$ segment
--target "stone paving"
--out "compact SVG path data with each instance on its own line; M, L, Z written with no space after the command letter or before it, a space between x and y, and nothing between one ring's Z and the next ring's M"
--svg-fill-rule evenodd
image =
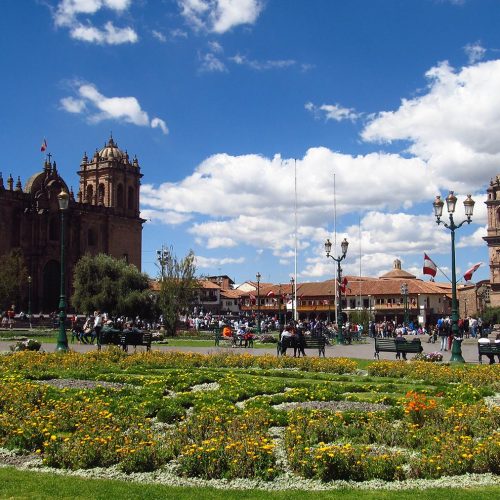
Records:
M269 348L233 348L229 346L209 347L200 347L192 346L186 347L162 345L153 344L152 350L206 353L223 352L239 354L245 353L255 355L276 354L276 348L275 344L270 344ZM374 355L374 340L368 338L365 343L355 343L351 345L340 345L326 346L326 357L341 357L367 359L373 359ZM465 339L462 345L462 355L467 363L478 363L478 356L477 341L474 339ZM74 343L69 344L70 349L79 352L86 352L97 349L95 345L90 345ZM426 353L439 351L439 341L435 343L427 343L427 336L421 338L424 351ZM0 351L9 351L9 346L14 344L14 341L0 341ZM45 351L50 352L55 351L56 343L45 343L41 345ZM380 359L395 360L395 353L380 353ZM450 360L451 354L449 351L443 353L443 361L446 362ZM317 351L313 349L308 349L305 353L309 356L317 356ZM483 356L483 363L488 364L487 358ZM133 347L129 347L129 352L134 352ZM293 350L289 349L288 355L293 354ZM143 350L144 348L138 346L137 350ZM413 355L409 353L408 357L410 360ZM414 337L407 337L410 341Z

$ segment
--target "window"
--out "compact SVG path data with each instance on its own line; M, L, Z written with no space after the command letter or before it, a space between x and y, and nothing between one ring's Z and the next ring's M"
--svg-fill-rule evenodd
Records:
M98 203L100 204L104 204L105 192L105 188L104 184L99 184L98 191Z
M128 188L127 204L127 208L132 211L135 207L134 192L134 188L130 186Z
M124 206L124 191L123 186L122 184L118 184L117 189L117 201L116 199L117 207L119 208L123 208Z
M92 185L88 185L86 189L86 199L87 203L92 203L93 201L93 187Z

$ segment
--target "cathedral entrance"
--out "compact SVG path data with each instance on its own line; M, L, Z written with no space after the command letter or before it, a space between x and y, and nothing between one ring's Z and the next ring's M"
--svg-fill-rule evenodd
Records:
M43 270L43 285L42 308L43 312L48 313L58 310L60 291L60 263L54 260L50 260L46 264Z

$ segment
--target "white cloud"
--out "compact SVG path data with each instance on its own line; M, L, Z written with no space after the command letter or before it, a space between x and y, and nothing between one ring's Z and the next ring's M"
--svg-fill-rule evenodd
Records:
M134 43L138 40L138 36L133 29L129 27L125 28L116 28L112 22L108 22L104 25L104 29L99 29L91 25L87 25L79 24L72 27L70 33L72 38L92 43L115 45L126 43Z
M236 264L241 264L245 262L245 257L233 258L226 257L222 258L209 258L198 255L195 257L196 261L196 266L199 268L215 268L220 267L225 265Z
M148 209L141 209L141 217L154 224L164 224L173 226L182 224L192 219L192 216L185 214L181 214L177 212L171 211L160 211Z
M131 4L131 0L62 0L58 5L54 12L54 21L56 26L68 28L72 38L90 43L106 44L115 45L126 43L135 43L138 39L137 33L130 27L118 28L110 21L106 22L103 29L95 27L87 17L84 24L78 18L82 16L92 16L102 9L112 10L115 14L120 14L126 11Z
M484 59L486 52L486 48L482 47L479 41L472 44L467 44L464 48L465 52L468 57L469 64L473 64Z
M152 35L158 40L163 43L167 41L167 39L165 35L161 32L156 30L152 30Z
M166 124L161 118L153 118L150 123L148 113L142 109L138 101L135 97L107 97L101 94L93 84L86 83L84 84L78 84L76 90L77 98L69 96L61 99L60 103L63 109L69 112L76 113L82 113L88 110L87 117L88 121L92 123L98 123L104 120L115 120L119 122L131 123L140 126L150 126L153 128L160 128L164 134L169 133Z
M311 102L305 103L305 109L309 111L317 118L324 117L325 121L332 120L339 122L345 120L355 121L360 115L352 108L346 108L336 104L335 105L323 104L320 106L316 105Z
M500 163L500 95L497 91L500 86L500 60L493 60L466 67L457 72L446 63L442 63L428 71L429 86L425 94L410 100L402 100L401 106L395 111L382 112L369 122L362 133L362 138L367 141L389 142L397 140L409 141L409 152L427 163L427 176L443 186L462 191L480 188L496 169Z
M281 69L290 67L296 65L297 63L296 61L291 59L277 60L269 60L261 61L248 59L247 57L240 54L236 54L236 55L229 58L229 60L238 65L248 66L253 69L261 71L265 70L276 69Z
M181 9L181 13L194 29L203 29L215 33L222 34L237 26L245 24L254 24L263 8L262 0L178 0Z
M162 130L163 134L167 135L169 133L168 128L164 120L156 117L151 120L151 127L154 128L159 128Z
M205 72L225 72L226 68L225 64L213 53L207 53L200 56L201 63L200 67L200 71Z
M333 177L335 173L337 192L337 219L350 242L349 257L343 264L346 274L359 274L359 246L361 241L361 274L377 276L391 269L394 259L399 258L407 270L419 270L424 251L437 261L449 261L450 235L448 230L436 224L432 209L433 197L440 192L445 197L448 189L454 189L459 199L455 220L460 221L464 218L462 202L467 193L472 193L476 203L472 226L457 234L457 248L470 248L484 244L481 239L486 221L484 185L500 163L500 95L494 90L500 87L500 61L489 61L455 71L444 63L428 71L429 87L425 92L411 100L404 100L398 110L380 113L367 124L361 136L367 141L390 142L394 140L408 140L408 150L403 154L379 152L355 156L335 152L323 147L310 148L297 163L299 268L302 277L319 278L333 275L332 263L324 256L323 242L330 235L333 215ZM195 235L198 244L211 249L244 246L271 252L282 265L293 260L294 236L294 161L276 156L272 158L256 155L233 156L218 153L206 159L188 176L178 182L144 186L142 201L146 209L191 216L187 231ZM356 222L350 226L354 213L356 221L361 216L361 240Z
M84 100L80 99L76 99L72 97L65 97L67 98L62 98L60 102L62 106L62 108L68 112L73 113L80 113L84 111L86 106Z

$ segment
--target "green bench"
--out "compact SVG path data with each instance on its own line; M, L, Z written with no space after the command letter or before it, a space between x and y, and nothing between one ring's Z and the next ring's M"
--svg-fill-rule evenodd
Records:
M490 364L494 364L494 356L496 355L500 362L500 343L478 343L479 364L482 364L482 356L485 355L489 358Z
M378 354L381 352L392 352L396 354L396 359L400 359L401 354L414 353L419 353L423 352L423 348L420 339L414 339L410 341L398 342L394 339L380 338L375 338L375 349L374 358L380 359Z
M318 349L318 353L319 357L325 357L325 348L327 341L324 336L316 336L312 337L304 337L304 349ZM284 355L287 348L294 348L294 358L299 350L299 345L297 339L293 337L286 337L277 343L277 356Z
M124 351L128 352L128 346L145 346L147 351L151 350L152 335L150 332L146 332L136 329L122 330L107 327L102 329L97 339L97 347L100 352L102 345L114 345L121 346Z

